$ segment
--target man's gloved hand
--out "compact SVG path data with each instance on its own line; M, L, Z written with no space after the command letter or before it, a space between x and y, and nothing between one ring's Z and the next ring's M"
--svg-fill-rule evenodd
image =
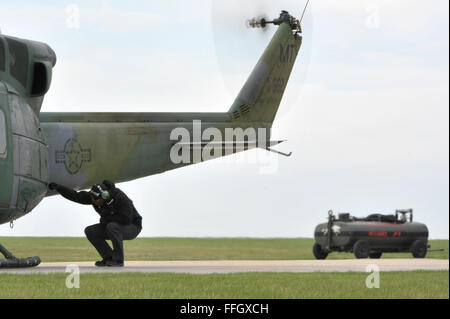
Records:
M51 190L56 190L56 189L58 186L58 184L51 182L53 183L48 184L48 188Z

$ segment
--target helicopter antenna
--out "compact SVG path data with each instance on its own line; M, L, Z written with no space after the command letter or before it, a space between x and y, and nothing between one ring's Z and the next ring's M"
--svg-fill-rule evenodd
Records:
M304 9L301 17L299 21L300 21L301 24L302 21L305 13L310 0L307 0L307 2Z

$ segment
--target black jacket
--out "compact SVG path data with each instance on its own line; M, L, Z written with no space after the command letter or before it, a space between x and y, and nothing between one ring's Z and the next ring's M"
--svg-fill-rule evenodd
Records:
M134 206L132 201L128 198L124 192L115 187L114 183L109 182L107 186L113 200L110 205L106 205L106 203L101 207L94 204L93 205L90 193L86 191L81 191L77 192L62 185L57 185L55 190L65 198L74 202L86 205L92 205L96 212L101 216L100 223L105 224L112 222L115 222L126 225L130 224L134 224L142 228L142 218L138 213Z

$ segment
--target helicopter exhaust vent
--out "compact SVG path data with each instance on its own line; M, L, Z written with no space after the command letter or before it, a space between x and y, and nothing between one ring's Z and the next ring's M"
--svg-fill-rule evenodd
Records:
M245 114L249 113L250 109L248 105L244 104L240 106L240 112L241 114Z

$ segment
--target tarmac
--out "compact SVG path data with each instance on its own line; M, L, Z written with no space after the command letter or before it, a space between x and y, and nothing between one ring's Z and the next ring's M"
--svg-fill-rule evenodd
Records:
M348 259L344 260L281 260L247 261L236 260L208 261L125 261L125 267L95 267L93 262L74 262L42 263L38 266L33 268L7 269L0 269L0 274L45 274L73 272L73 264L77 266L81 274L86 273L177 273L200 274L211 274L216 273L221 274L251 272L287 272L300 273L323 272L370 272L377 268L380 271L404 271L427 270L449 270L449 259Z

